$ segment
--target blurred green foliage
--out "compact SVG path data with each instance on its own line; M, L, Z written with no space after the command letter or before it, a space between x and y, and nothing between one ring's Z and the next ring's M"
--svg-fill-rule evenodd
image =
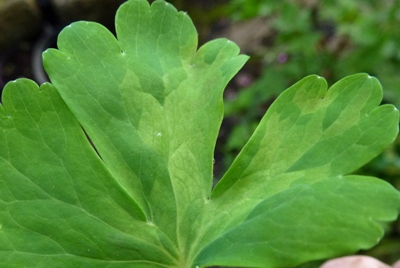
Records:
M384 89L384 101L400 106L400 1L394 0L314 0L290 0L286 1L260 0L232 0L227 5L227 15L232 19L239 22L261 17L265 18L274 35L267 38L271 41L263 49L251 52L253 58L258 59L262 70L262 75L248 87L239 89L230 95L226 104L226 120L232 129L223 147L225 168L229 166L234 157L249 138L269 105L278 94L297 81L310 74L317 74L326 78L330 84L354 73L365 72L378 78ZM380 156L356 173L380 177L391 183L400 190L400 138ZM379 246L365 253L390 263L400 258L400 220L387 230L388 234Z
M269 102L287 87L309 74L317 74L326 78L331 84L348 75L361 72L366 72L378 78L381 82L384 89L384 102L390 102L400 108L400 26L400 1L362 0L349 1L345 0L333 1L329 0L317 1L273 1L251 0L233 0L228 5L228 14L235 20L246 20L256 17L269 17L268 22L274 33L272 44L261 51L254 51L255 57L260 59L263 70L261 77L248 88L239 90L234 98L226 105L226 116L238 118L244 124L233 130L233 134L227 144L227 150L234 150L242 146L256 126L253 122L258 120L266 110L265 104Z

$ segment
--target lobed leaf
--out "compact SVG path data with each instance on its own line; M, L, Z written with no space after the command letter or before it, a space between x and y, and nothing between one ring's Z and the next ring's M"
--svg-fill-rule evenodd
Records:
M384 227L383 223L395 220L400 208L400 196L388 183L368 177L354 176L346 176L342 178L332 178L310 183L295 183L288 188L260 202L240 224L224 232L216 239L204 248L196 260L199 266L217 265L255 267L293 267L308 261L343 255L362 249L367 249L379 242L384 233Z
M33 81L25 79L20 80L8 83L3 92L3 109L0 114L0 138L2 142L0 148L0 267L47 267L56 265L62 261L81 266L91 265L92 260L123 261L137 263L158 262L171 264L174 257L163 248L163 235L156 227L144 224L144 215L137 204L105 167L88 141L82 129L53 86L46 83L39 88ZM101 268L102 262L95 261Z
M391 105L378 106L382 97L382 90L377 80L365 74L346 77L335 84L326 93L326 81L317 76L311 76L303 79L284 92L272 105L249 141L212 193L210 215L215 215L219 211L218 216L213 217L214 231L208 231L203 240L212 240L197 258L199 264L228 265L239 265L259 267L272 267L293 266L306 261L371 247L376 244L383 235L381 223L396 219L400 206L400 193L386 183L367 177L344 176L360 167L376 156L396 137L398 130L398 111Z
M197 33L189 17L164 1L156 1L150 6L146 0L129 0L119 8L116 18L117 38L101 25L90 22L75 22L60 33L57 49L50 49L43 54L45 68L52 82L38 86L30 80L22 79L7 84L3 93L3 104L0 109L0 267L189 267L218 265L264 267L292 266L310 260L329 257L373 246L383 235L382 224L396 218L400 208L400 194L392 186L375 178L347 175L380 153L397 136L398 112L392 105L380 105L382 91L376 79L364 74L347 77L326 91L326 81L316 76L307 77L284 92L269 109L254 134L223 178L212 191L213 150L223 115L222 93L225 86L247 59L235 44L225 39L214 40L197 49Z

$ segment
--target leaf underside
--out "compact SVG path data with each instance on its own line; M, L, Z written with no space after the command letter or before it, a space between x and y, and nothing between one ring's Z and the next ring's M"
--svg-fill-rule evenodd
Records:
M235 44L225 39L214 40L197 49L197 33L188 15L177 11L168 3L156 0L151 6L144 0L129 0L121 6L116 17L117 38L101 25L90 22L76 22L65 28L59 35L58 49L49 49L43 55L45 68L52 82L38 86L30 80L22 79L7 84L2 95L3 104L0 108L0 267L202 267L215 265L265 267L293 266L311 260L330 257L372 247L383 235L384 224L396 218L400 208L400 195L391 185L376 178L347 175L377 156L397 135L398 111L391 105L380 105L382 91L378 80L365 74L350 76L339 81L328 90L324 79L317 76L306 77L285 91L268 110L254 134L225 175L212 191L213 151L223 114L222 92L226 85L247 59Z

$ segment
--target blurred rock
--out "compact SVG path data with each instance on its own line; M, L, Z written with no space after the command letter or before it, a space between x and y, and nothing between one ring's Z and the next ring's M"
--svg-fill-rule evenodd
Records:
M274 37L275 33L269 24L269 19L260 17L244 21L234 22L224 29L220 31L216 34L216 37L224 37L236 43L241 49L241 53L250 54L257 54L261 53L270 45L269 43Z
M398 261L397 262L393 264L392 268L400 268L400 260Z
M390 266L385 264L374 258L367 256L346 256L348 257L343 257L330 260L324 263L320 268L390 268Z
M74 21L80 20L84 20L100 22L107 27L113 28L114 22L115 14L118 8L125 0L104 0L100 1L96 0L50 0L54 10L61 24L66 25Z
M42 18L40 11L36 3L36 0L0 0L0 50L2 50L9 47L23 39L27 39L36 35L37 35L41 28Z
M101 23L110 29L114 29L114 22L115 14L118 8L125 0L104 0L100 1L96 0L45 0L41 1L35 0L0 0L0 52L19 42L39 35L43 27L44 18L54 17L59 25L64 26L78 20L84 20L95 21ZM52 8L44 10L40 9L44 6L49 6Z

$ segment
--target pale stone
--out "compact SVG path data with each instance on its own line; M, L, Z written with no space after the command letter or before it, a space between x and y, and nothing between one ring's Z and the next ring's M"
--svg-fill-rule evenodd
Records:
M376 259L368 256L346 256L348 257L343 257L330 260L324 263L320 268L390 268L390 266L384 263L383 263Z

